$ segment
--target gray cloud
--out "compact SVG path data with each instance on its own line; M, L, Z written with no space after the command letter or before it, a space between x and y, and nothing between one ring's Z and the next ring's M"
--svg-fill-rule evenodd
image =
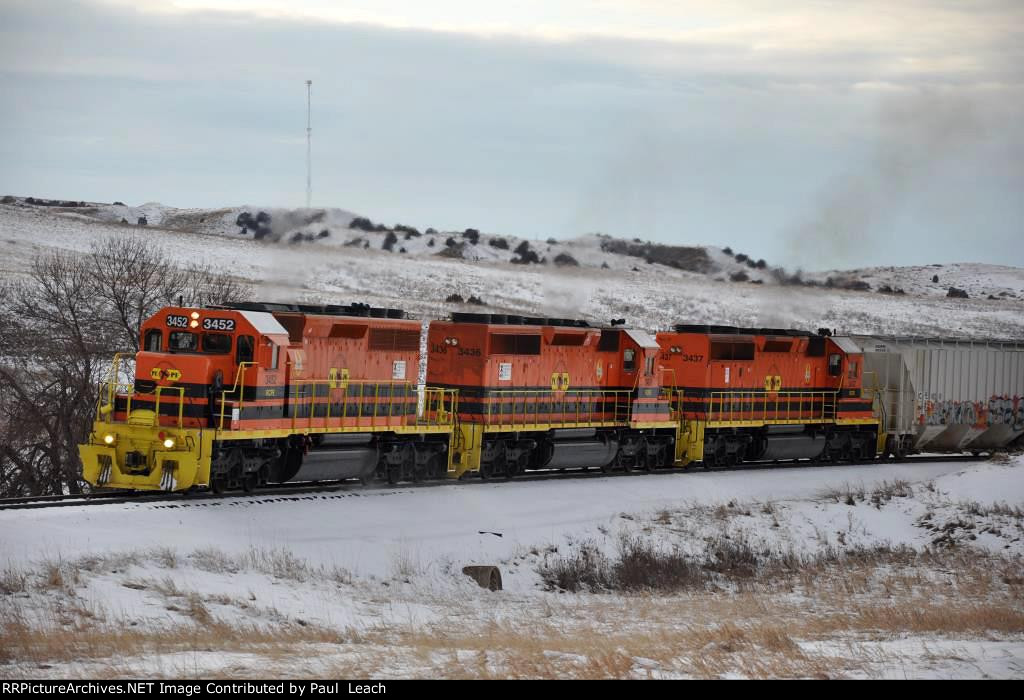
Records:
M777 262L813 266L875 263L896 256L901 262L934 262L966 258L1024 264L1024 251L1006 244L1020 234L1023 142L1024 61L1016 5L985 3L968 15L956 6L939 6L943 25L959 20L964 31L943 36L909 30L906 43L838 35L806 45L757 48L743 32L666 41L606 37L551 41L512 36L492 37L208 12L166 15L92 4L14 1L0 7L0 191L20 194L208 206L242 203L294 206L304 201L304 78L314 80L314 202L351 209L385 221L563 237L594 230L679 243L719 243ZM798 242L837 220L887 246L863 250L837 242L822 253ZM951 134L929 141L948 109L970 116L970 139ZM923 104L914 114L900 114L899 104Z

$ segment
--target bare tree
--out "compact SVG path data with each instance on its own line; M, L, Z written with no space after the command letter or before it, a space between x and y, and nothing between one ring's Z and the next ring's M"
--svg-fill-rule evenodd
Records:
M104 316L124 338L123 348L139 349L138 330L142 322L163 306L176 303L179 298L187 305L222 304L240 300L248 294L248 287L236 279L208 266L180 268L170 264L164 250L148 241L137 237L111 238L94 247L90 253L91 275L96 285L96 294L99 300L110 308Z
M162 250L141 239L117 237L98 243L88 255L57 253L36 258L24 280L0 288L0 495L15 495L78 492L80 468L77 446L88 437L96 406L98 384L110 371L110 360L116 351L139 350L139 325L163 306L176 303L179 296L189 304L215 304L242 300L249 290L243 283L208 267L179 268L169 264Z

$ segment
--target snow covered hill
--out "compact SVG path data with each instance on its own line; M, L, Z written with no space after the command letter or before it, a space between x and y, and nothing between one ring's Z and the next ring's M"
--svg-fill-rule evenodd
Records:
M568 241L534 240L476 232L433 232L403 226L385 227L341 209L283 210L237 207L218 209L177 209L150 203L135 208L119 204L61 203L42 205L7 196L0 205L0 239L6 253L0 261L0 273L19 274L39 252L56 249L82 252L108 236L139 235L152 239L176 262L204 261L255 283L255 296L262 300L337 303L360 301L400 308L432 318L459 308L578 318L601 322L620 317L642 328L661 329L678 322L814 329L827 326L843 332L1013 338L1024 336L1024 270L983 264L877 268L796 275L723 247L674 247L588 235ZM948 298L950 286L966 291L968 298ZM483 304L471 305L446 300L473 297Z

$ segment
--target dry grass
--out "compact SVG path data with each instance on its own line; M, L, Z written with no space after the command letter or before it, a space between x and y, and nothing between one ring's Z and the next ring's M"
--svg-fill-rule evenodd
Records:
M884 481L869 490L863 484L855 486L848 483L836 488L830 488L821 492L820 497L824 500L828 500L853 506L860 502L868 502L879 508L895 498L911 498L915 494L909 482L897 479L892 482Z
M803 556L755 545L727 529L729 517L745 516L749 509L729 503L723 531L705 539L703 549L688 552L633 535L621 539L614 554L604 555L594 543L531 549L551 590L577 589L578 595L414 591L405 587L358 584L342 593L347 602L355 594L376 615L359 629L303 620L258 606L244 585L224 588L238 572L259 573L280 590L322 596L316 605L329 605L336 586L352 583L349 571L311 565L285 550L252 550L235 556L207 548L184 557L162 549L70 561L45 561L32 570L6 569L0 580L0 634L0 659L6 676L38 676L41 668L65 675L200 677L308 676L597 679L676 676L706 678L739 675L755 678L873 676L881 666L914 665L873 643L888 640L1004 640L1024 636L1024 565L1020 557L995 556L967 547L918 551L906 547L828 548ZM90 600L90 580L101 575L131 590L160 614L134 618L109 612ZM215 572L213 593L190 589L188 570ZM403 554L392 564L396 577L419 570L418 562ZM423 618L386 613L408 607L432 611ZM686 520L665 512L657 514L671 528ZM327 611L324 620L350 618Z
M706 538L700 551L688 553L639 536L620 537L616 556L609 557L593 542L584 542L565 553L548 553L539 563L538 572L547 590L574 592L668 592L716 590L755 590L771 592L829 586L848 594L865 593L880 588L880 573L884 574L885 586L908 589L921 580L921 571L941 569L952 572L984 572L983 576L971 576L977 584L997 582L995 571L1005 571L1003 582L1016 576L1009 571L1020 568L1019 559L991 556L969 549L919 551L905 546L846 547L824 547L811 555L754 544L741 533L723 533Z
M0 594L9 595L26 592L28 585L28 576L26 572L9 565L0 572Z
M268 655L287 654L298 644L322 643L341 644L346 640L339 632L311 625L281 624L272 626L231 624L215 619L198 597L189 596L189 610L195 624L133 625L80 617L72 625L52 624L58 620L33 620L10 611L5 612L0 637L0 661L39 664L115 658L126 659L187 651L246 652Z
M986 506L974 501L968 501L960 503L960 508L967 514L981 517L992 516L1000 516L1014 520L1020 521L1024 520L1024 509L1018 506L1012 506L1004 502L994 503Z

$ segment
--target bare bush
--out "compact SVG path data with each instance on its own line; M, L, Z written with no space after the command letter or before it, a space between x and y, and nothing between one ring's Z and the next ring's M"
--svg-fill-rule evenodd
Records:
M538 567L538 572L548 590L559 590L571 592L608 590L613 588L613 580L610 563L605 555L593 544L584 543L574 552L568 555L560 555L546 560Z

